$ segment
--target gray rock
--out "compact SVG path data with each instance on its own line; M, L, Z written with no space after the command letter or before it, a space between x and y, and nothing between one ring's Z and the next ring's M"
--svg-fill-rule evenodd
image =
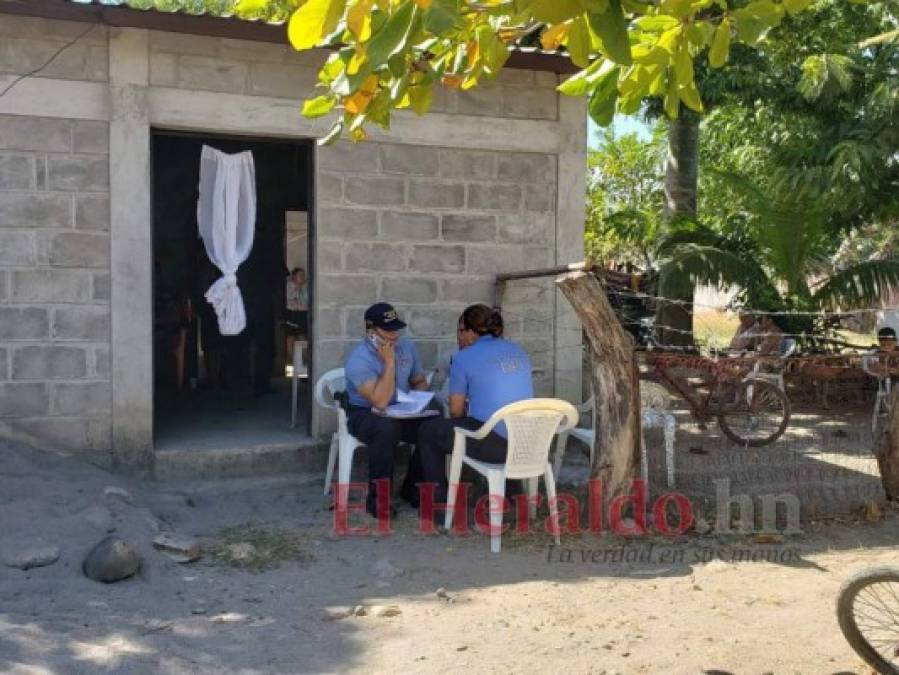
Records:
M99 582L110 583L131 577L139 571L141 566L141 559L133 549L123 540L113 537L107 537L98 543L87 555L83 564L83 573L89 578Z
M133 498L130 492L129 492L123 488L115 486L106 486L103 490L105 499L106 498L114 497L122 500L128 504L133 504Z
M387 559L379 559L370 566L369 571L371 575L381 579L388 579L397 577L404 574L404 570L394 565Z
M170 558L176 562L181 563L187 563L197 561L201 556L201 549L198 541L190 537L178 535L178 534L168 532L157 535L154 539L153 542L154 547L164 553Z
M50 565L57 561L60 555L60 550L58 546L37 542L33 542L20 547L12 546L10 551L6 552L3 559L6 565L23 570Z

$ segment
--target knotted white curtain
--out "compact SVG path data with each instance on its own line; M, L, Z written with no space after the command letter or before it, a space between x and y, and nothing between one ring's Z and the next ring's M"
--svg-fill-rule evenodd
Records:
M246 260L253 246L256 210L255 173L252 153L248 151L233 155L229 155L204 145L201 153L199 192L197 211L199 231L209 258L223 274L206 292L205 297L215 308L221 335L237 335L246 327L246 314L236 275L239 265Z

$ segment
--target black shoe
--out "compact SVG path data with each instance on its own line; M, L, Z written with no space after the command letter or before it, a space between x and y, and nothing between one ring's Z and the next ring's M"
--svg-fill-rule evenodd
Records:
M377 519L379 515L377 511L377 505L375 500L366 500L366 513L373 518ZM397 509L392 503L389 507L389 513L391 520L397 516Z
M413 486L404 484L400 491L400 495L404 501L406 501L413 509L419 509L420 505L420 497L417 489Z

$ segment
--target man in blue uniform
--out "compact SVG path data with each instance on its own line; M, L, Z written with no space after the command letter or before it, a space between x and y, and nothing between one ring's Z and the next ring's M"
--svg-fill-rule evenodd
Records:
M426 377L414 344L399 334L406 326L392 306L382 302L369 307L364 314L366 337L352 350L345 363L348 406L348 430L367 447L369 462L369 491L367 499L367 512L376 517L376 480L387 479L392 485L394 466L394 451L401 441L418 445L419 428L428 418L398 420L377 414L372 409L383 409L397 400L397 391L407 392L411 389L427 389ZM415 507L419 506L416 484L420 478L419 453L415 452L410 460L409 468L400 494Z
M451 424L430 424L422 430L420 448L423 482L436 483L435 501L444 502L446 497L445 455L452 452L454 425L473 430L480 428L487 419L505 405L530 398L534 396L531 364L525 350L513 342L503 338L503 322L500 313L484 305L473 305L465 310L459 320L458 340L461 350L454 356L450 370L449 401ZM507 451L507 437L505 425L501 423L483 440L467 439L466 456L487 462L500 463L505 462Z

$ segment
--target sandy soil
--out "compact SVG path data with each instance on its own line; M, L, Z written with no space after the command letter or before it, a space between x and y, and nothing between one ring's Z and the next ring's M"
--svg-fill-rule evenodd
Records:
M839 633L832 607L841 581L865 565L898 563L899 517L891 511L879 522L808 525L803 534L774 545L714 536L629 541L613 537L566 537L561 548L550 548L543 536L506 536L501 555L490 555L486 537L421 536L411 510L401 511L390 537L335 537L318 475L191 484L137 484L61 457L0 445L0 554L38 539L61 547L56 564L24 571L0 565L0 671L16 673L226 673L372 672L819 673L865 672ZM108 586L90 581L79 571L84 554L110 530L132 543L145 559L140 576ZM180 566L149 544L159 528L202 538L207 551L199 562ZM229 544L255 541L258 556L240 562ZM133 499L104 495L105 486L125 487ZM777 562L733 562L754 553Z

